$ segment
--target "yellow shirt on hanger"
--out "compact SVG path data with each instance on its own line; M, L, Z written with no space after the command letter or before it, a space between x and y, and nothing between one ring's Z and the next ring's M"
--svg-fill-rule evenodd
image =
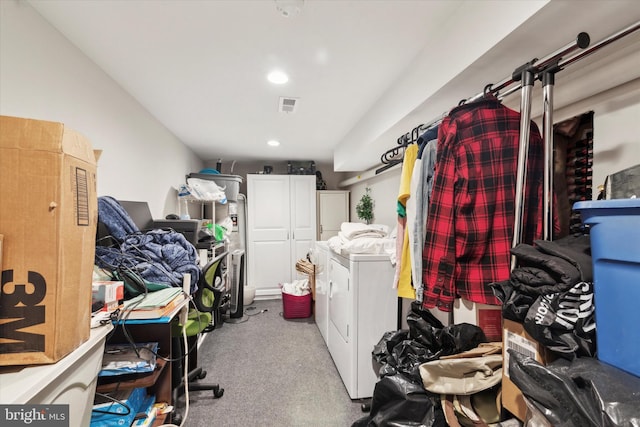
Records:
M415 299L415 290L412 285L411 280L411 259L410 255L408 230L405 225L402 235L398 234L397 238L402 240L402 250L400 255L397 259L396 271L398 296L404 298ZM413 169L418 153L418 145L412 144L405 149L398 199L398 204L406 209L406 203L410 196L410 186Z

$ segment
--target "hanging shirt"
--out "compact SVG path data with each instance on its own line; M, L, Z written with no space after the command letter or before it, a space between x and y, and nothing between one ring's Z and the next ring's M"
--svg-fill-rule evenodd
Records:
M412 275L413 285L416 292L416 300L422 302L423 294L422 261L422 253L424 246L424 241L429 201L433 183L433 177L435 166L437 146L437 135L437 129L434 134L426 132L420 137L433 138L420 144L416 165L420 164L419 173L416 179L416 188L411 197L415 198L416 210L413 232L413 237L410 242L411 246ZM414 177L416 177L416 168L414 168ZM415 180L412 177L412 186Z
M409 241L406 226L407 221L406 212L407 201L410 196L410 186L412 173L414 164L417 157L418 146L414 144L410 144L405 150L402 169L400 186L397 204L398 204L398 234L397 239L402 239L400 247L398 240L395 248L400 249L399 257L397 253L396 270L396 274L394 280L398 290L398 297L415 299L415 291L411 284L411 263L409 249ZM401 215L404 210L405 216Z
M457 107L444 119L439 128L437 159L428 217L423 254L423 307L451 311L456 295L474 302L499 305L498 301L487 284L508 279L510 275L510 255L515 217L515 195L519 140L520 114L504 106L492 95L482 100ZM538 127L532 121L529 142L529 150L523 211L522 242L531 243L542 235L542 187L544 150Z
M418 156L414 163L410 184L410 195L406 203L407 220L406 227L407 232L406 236L408 241L408 251L409 255L411 276L410 281L415 291L418 285L422 283L421 275L422 271L417 269L417 265L421 266L422 252L415 252L416 238L416 233L420 232L416 223L418 215L419 202L417 193L420 187L422 170L422 161Z

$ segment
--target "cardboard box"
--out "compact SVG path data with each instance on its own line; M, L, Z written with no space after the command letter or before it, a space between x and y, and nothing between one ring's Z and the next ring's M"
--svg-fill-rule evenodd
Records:
M124 299L124 282L120 281L93 281L92 286L92 312L101 311L112 311L116 309Z
M521 421L525 420L526 413L527 409L521 392L515 384L510 380L508 367L509 365L509 356L506 350L513 349L520 353L533 358L544 366L555 358L555 356L526 332L522 324L506 319L503 321L503 362L502 395L502 405L506 409Z
M60 123L0 116L0 234L4 234L0 310L0 366L54 363L75 349L88 339L90 330L91 287L94 258L97 215L96 180L96 161L91 145L87 139Z
M454 301L453 318L454 324L467 323L478 326L482 329L489 341L502 341L502 307L494 305L481 304L458 298Z

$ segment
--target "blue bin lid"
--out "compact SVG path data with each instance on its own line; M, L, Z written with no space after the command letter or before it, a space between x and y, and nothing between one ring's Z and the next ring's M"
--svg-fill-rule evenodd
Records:
M620 199L606 200L586 201L576 202L573 207L574 211L579 211L584 223L592 225L606 221L610 224L614 219L618 225L621 220L637 222L640 222L640 199Z
M590 209L617 209L640 208L640 198L632 198L628 199L617 199L607 200L585 201L576 202L573 206L573 210L578 211Z

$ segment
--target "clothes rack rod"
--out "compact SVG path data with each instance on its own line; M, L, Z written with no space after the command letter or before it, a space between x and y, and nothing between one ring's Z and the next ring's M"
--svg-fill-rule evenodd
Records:
M390 162L375 170L375 173L376 175L398 164L402 164L402 160L394 160Z
M578 52L572 56L561 59L558 63L558 65L561 69L576 62L610 44L640 29L640 21L639 21L609 36L588 48Z
M640 29L640 21L639 21L609 36L595 44L581 49L569 56L565 57L566 54L576 50L569 47L573 45L579 48L578 43L584 44L586 39L581 35L587 33L580 33L575 41L553 53L546 56L542 59L533 61L533 65L537 72L541 72L546 68L553 65L557 61L558 68L562 69L586 57L604 47ZM488 90L494 93L498 93L503 89L516 82L511 75L496 84L491 84L483 91L467 99L466 102L477 100L482 98ZM511 88L506 92L499 96L503 98L522 89L518 81L518 85Z
M577 35L576 39L565 46L546 56L541 59L534 58L531 62L524 64L531 66L534 73L540 72L547 67L556 63L562 58L571 53L577 50L586 48L590 42L590 38L587 33L582 32ZM472 102L480 99L488 92L497 93L501 90L519 81L522 66L513 71L511 75L503 79L496 84L490 84L481 92L467 99L466 102ZM514 90L521 90L520 86Z

